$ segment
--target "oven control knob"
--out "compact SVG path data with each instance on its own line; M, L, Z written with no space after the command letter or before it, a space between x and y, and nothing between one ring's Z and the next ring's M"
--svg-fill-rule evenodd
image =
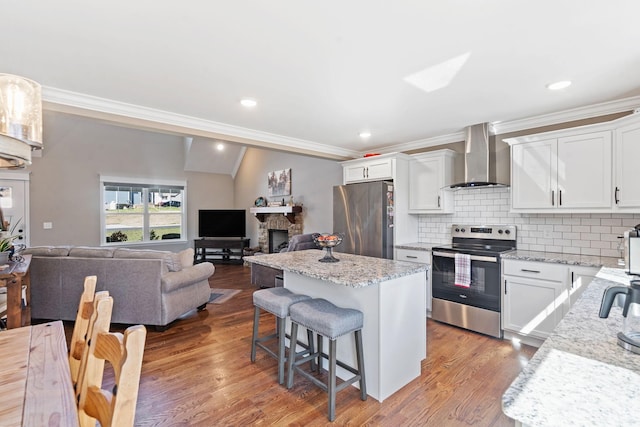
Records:
M506 229L508 230L505 230L505 232L507 235L510 234L510 230Z
M455 228L455 232L460 232L460 229L459 228Z
M503 234L503 230L501 229L499 229L498 232L498 234Z
M462 234L463 233L466 231L463 227L461 230Z

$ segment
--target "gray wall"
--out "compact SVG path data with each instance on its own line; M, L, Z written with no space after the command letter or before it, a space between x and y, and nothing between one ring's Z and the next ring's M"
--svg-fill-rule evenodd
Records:
M192 240L197 234L197 209L234 208L233 178L229 175L184 172L184 149L181 137L119 127L58 113L46 112L44 116L44 132L45 147L42 158L34 158L33 163L27 170L30 174L31 245L100 245L100 190L99 175L169 180L183 180L187 182L187 238ZM193 244L189 243L172 243L151 246L155 249L179 250ZM53 223L53 229L43 230L44 221Z
M249 148L246 152L242 163L235 180L235 208L249 209L254 206L255 199L260 196L267 197L267 174L272 171L291 168L292 182L292 193L295 204L303 204L304 233L317 232L332 232L332 192L333 186L342 184L342 168L339 162L294 154L254 148ZM253 246L257 246L258 220L248 215L247 232ZM285 196L285 202L290 199Z

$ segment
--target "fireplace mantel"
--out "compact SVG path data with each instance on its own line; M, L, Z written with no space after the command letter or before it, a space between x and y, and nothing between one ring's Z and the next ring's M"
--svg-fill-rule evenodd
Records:
M290 223L295 224L295 215L302 212L302 206L277 206L275 207L256 207L250 208L250 212L261 222L265 222L265 216L272 214L282 214L288 219Z

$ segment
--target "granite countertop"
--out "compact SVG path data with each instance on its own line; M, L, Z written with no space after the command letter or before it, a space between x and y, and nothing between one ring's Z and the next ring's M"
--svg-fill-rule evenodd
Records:
M432 247L437 246L442 246L443 244L432 243L414 242L410 242L412 243L408 243L398 244L394 245L394 248L399 249L419 250L422 251L431 251Z
M536 251L520 250L519 249L501 254L501 259L510 259L532 261L547 262L573 265L577 265L597 267L619 268L618 262L618 258L586 255L567 254L561 253Z
M387 280L427 271L427 265L421 264L348 254L333 251L333 256L341 261L333 263L324 263L317 261L325 255L322 250L312 249L308 250L244 257L245 261L299 274L313 278L356 288L364 287L377 284Z
M614 305L608 318L602 320L598 315L604 290L610 285L628 285L629 277L620 269L603 267L575 304L504 394L502 400L503 410L506 415L526 425L536 426L581 425L605 426L640 425L640 419L636 410L637 400L640 395L640 356L625 350L617 344L617 333L622 330L622 308Z

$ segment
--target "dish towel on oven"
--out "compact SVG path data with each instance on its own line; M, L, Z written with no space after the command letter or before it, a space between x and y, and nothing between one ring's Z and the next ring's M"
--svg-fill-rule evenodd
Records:
M455 253L455 285L457 286L469 288L471 281L471 263L470 254Z

